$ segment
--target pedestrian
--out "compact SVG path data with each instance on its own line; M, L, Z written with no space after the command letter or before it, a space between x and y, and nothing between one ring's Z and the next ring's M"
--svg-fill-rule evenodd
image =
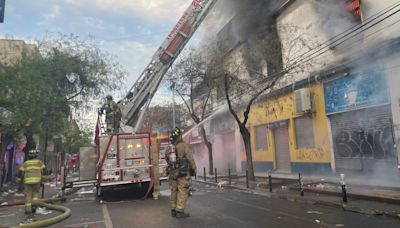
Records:
M118 133L120 126L120 122L122 117L120 107L113 101L113 97L111 95L107 95L106 100L106 101L100 109L99 111L99 115L102 115L105 110L106 114L106 132L110 134L113 133Z
M166 155L166 159L168 164L168 168L169 180L171 191L170 203L171 211L171 216L178 218L185 218L190 216L189 213L185 213L186 203L187 199L189 195L189 190L191 182L191 176L196 176L196 165L191 150L187 144L183 142L182 137L182 133L179 128L175 128L171 133L171 145L167 148Z
M37 150L30 150L28 153L28 159L19 169L18 177L17 178L17 182L23 181L24 185L25 205L25 214L29 214L33 212L32 201L39 200L39 192L41 184L43 180L43 174L45 166L41 160L37 159L39 151Z

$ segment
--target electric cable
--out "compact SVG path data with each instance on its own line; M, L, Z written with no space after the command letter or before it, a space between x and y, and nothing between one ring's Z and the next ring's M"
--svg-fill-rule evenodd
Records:
M342 38L348 35L353 32L358 30L372 22L378 18L394 9L399 6L400 6L400 1L396 3L391 5L366 19L365 20L361 25L359 24L356 25L351 27L340 33L320 44L316 47L314 48L316 49L320 48L320 47L325 45L329 47L331 46L330 42L335 40L336 39L340 40ZM294 58L294 60L296 60L301 57L313 51L314 50L310 50Z

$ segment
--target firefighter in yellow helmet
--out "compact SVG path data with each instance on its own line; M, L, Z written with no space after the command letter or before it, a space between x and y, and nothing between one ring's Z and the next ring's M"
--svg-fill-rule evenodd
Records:
M169 180L171 191L170 203L171 211L171 216L178 218L185 218L191 216L187 213L185 213L186 202L189 195L189 189L191 182L191 176L195 176L196 172L196 165L191 150L187 144L183 142L180 128L175 128L171 133L171 145L167 149L166 154L166 158L168 165Z
M38 154L38 150L30 150L28 153L28 159L19 169L18 177L17 178L17 182L23 181L24 185L25 205L25 213L27 214L32 213L32 201L39 200L39 192L43 177L43 173L45 166L41 160L37 159Z
M112 133L112 132L116 133L119 131L121 118L122 118L121 113L121 111L118 105L113 101L113 97L111 95L107 95L106 100L106 101L100 109L99 111L99 115L102 115L105 110L106 114L106 132L108 133Z

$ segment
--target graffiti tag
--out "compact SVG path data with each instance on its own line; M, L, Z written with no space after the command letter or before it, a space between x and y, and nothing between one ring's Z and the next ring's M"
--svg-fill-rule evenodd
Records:
M368 158L385 159L394 157L394 148L391 130L387 125L386 127L380 128L361 129L353 130L343 130L338 132L334 137L335 154L339 157L346 158L363 157Z

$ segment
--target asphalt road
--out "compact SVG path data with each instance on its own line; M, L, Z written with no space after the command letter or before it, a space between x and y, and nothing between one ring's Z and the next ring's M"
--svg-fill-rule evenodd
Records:
M303 204L280 199L273 199L262 196L241 192L235 190L219 189L213 186L198 184L194 186L197 190L193 197L189 198L187 210L191 213L191 217L186 219L177 219L170 217L169 204L169 191L166 189L162 191L162 197L158 200L138 200L112 201L105 204L112 223L113 227L185 227L288 227L388 227L400 227L400 221L394 219L373 217L345 211L329 207Z
M375 217L344 211L337 208L293 202L287 200L270 198L229 189L219 189L215 187L196 183L194 196L189 198L187 210L192 216L186 219L177 219L170 217L169 200L169 191L166 184L164 184L162 194L159 200L154 200L150 198L145 200L135 199L135 196L117 193L113 197L108 197L104 203L100 203L92 194L73 194L65 205L72 209L72 217L52 227L82 227L87 224L91 227L138 227L142 228L193 227L275 227L359 227L365 228L370 227L400 227L400 221L384 217ZM23 208L19 208L20 212L13 212L23 215ZM55 212L49 216L55 216Z

